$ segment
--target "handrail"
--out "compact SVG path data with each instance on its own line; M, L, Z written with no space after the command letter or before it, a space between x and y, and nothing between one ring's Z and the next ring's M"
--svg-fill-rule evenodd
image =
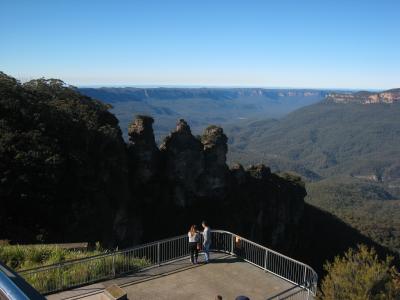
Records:
M26 300L29 300L28 296L8 277L4 272L0 271L0 297L3 293L7 299Z
M307 265L301 262L242 237L229 231L217 230L213 230L213 233L222 235L227 234L231 236L232 244L229 251L223 251L225 252L233 254L241 258L245 261L258 267L274 275L295 285L300 291L294 293L298 295L302 289L305 293L300 297L303 299L309 299L311 295L316 297L318 276L314 269ZM267 299L288 299L292 297L292 295L287 295L285 291ZM239 244L243 251L235 251L235 244Z
M43 294L48 294L99 281L116 277L128 273L136 272L144 269L159 266L188 256L190 252L186 234L125 249L97 255L24 270L18 273ZM212 251L218 251L237 256L245 261L293 284L306 294L304 298L309 299L310 295L316 296L318 275L310 266L228 231L220 230L212 230ZM277 295L268 299L278 299Z
M232 234L230 235L236 236L242 240L244 240L249 243L264 249L268 251L286 258L287 259L300 264L307 266L306 264L296 260L292 258L278 252L256 243L252 241L238 235L228 231L220 230L212 230L212 232L225 233Z
M44 300L45 298L36 291L30 286L17 274L8 267L1 262L0 263L0 299L21 300Z
M66 261L61 262L32 268L21 270L20 269L19 273L29 273L33 271L40 270L44 270L48 269L57 268L61 266L59 265L65 265L72 264L75 262L81 262L112 256L118 254L127 253L125 252L130 251L145 247L157 245L159 243L160 243L172 240L179 238L183 238L187 236L185 235L182 235L171 238L164 239L153 242L143 244L127 248L120 250L110 251L110 252L98 254L82 258L77 258Z

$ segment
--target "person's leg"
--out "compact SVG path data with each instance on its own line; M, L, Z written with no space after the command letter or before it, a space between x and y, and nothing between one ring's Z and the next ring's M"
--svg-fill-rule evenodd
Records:
M204 250L205 260L206 264L209 260L209 252L210 244L206 244L205 246L204 244Z
M195 254L195 259L194 260L195 264L197 264L198 258L198 254L199 252L197 246L196 244L194 252Z
M195 251L194 250L193 243L191 243L189 244L190 254L190 260L193 264L194 260L194 255Z

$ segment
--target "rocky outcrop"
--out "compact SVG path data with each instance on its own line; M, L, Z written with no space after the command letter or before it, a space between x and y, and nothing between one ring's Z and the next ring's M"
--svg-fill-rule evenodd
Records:
M216 196L224 193L227 187L228 173L228 168L226 164L226 156L228 149L227 144L228 138L223 132L222 128L215 126L208 126L201 137L201 141L203 145L205 164L205 173L203 177L202 185L204 194L212 196Z
M176 130L166 137L160 148L165 166L163 175L167 178L173 188L173 196L176 204L185 208L197 194L200 178L204 171L204 160L203 147L200 141L192 135L189 125L183 120L179 120L176 127Z
M152 125L154 122L153 118L146 116L137 116L135 120L130 125L128 129L129 138L128 151L131 156L131 161L134 165L130 165L134 180L139 183L145 183L155 177L159 167L159 151L156 144Z
M200 137L194 137L186 121L179 120L175 130L168 135L158 149L155 144L152 128L153 119L140 116L130 126L130 148L132 193L139 203L130 209L142 217L144 241L176 234L185 230L191 223L197 223L206 218L213 226L228 229L283 250L288 248L287 237L292 235L302 216L305 192L304 187L298 179L283 178L271 172L269 168L263 165L250 166L246 169L238 163L229 169L226 163L227 145L228 138L219 126L208 126ZM159 227L163 228L161 236ZM297 242L294 236L291 241ZM157 226L153 223L157 219Z

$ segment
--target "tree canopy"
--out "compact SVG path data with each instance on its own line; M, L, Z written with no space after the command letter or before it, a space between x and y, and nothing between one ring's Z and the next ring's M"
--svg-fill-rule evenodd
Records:
M400 299L400 275L391 263L392 259L388 257L384 260L379 259L374 249L361 244L356 250L350 248L342 257L338 256L333 261L326 264L325 267L327 274L322 282L320 299L332 300L336 299L345 300L373 300L396 299Z

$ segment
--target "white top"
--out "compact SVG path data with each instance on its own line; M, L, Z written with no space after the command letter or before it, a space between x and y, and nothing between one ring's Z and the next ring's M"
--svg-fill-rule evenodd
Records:
M188 232L189 242L198 242L199 240L199 236L197 232L192 236L191 232Z
M203 243L204 245L212 243L211 242L211 232L209 227L208 226L204 228L203 235L204 239Z

